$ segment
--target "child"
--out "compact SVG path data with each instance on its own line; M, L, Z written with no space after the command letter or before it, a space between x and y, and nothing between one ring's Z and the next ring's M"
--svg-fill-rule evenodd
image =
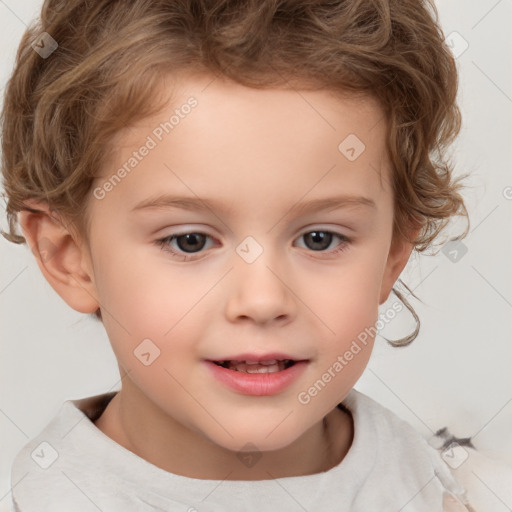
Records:
M457 73L431 3L410 0L374 1L283 0L46 0L39 24L25 33L5 96L2 148L10 242L29 244L47 281L74 310L95 315L104 325L119 365L122 382L120 391L65 402L57 417L17 455L12 472L12 495L16 510L191 511L414 511L471 510L463 490L437 452L411 427L388 410L352 388L367 365L373 346L378 309L393 292L413 310L394 285L413 251L429 248L453 215L468 215L444 152L459 130L460 116L456 103ZM405 346L418 332L392 344ZM15 233L18 219L24 236Z

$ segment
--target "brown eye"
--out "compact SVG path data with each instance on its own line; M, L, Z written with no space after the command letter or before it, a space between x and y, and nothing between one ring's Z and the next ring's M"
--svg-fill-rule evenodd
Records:
M187 261L197 254L200 257L204 251L203 250L208 241L211 237L207 234L196 232L188 232L190 233L175 234L156 240L155 243L163 250L171 254L171 256Z
M333 233L325 231L313 231L303 235L307 247L313 250L318 250L322 251L328 248L332 241L333 237Z
M187 234L171 237L176 239L176 243L179 249L185 252L194 252L202 249L205 245L207 237L203 234L199 233L191 233Z
M342 234L325 230L315 230L305 233L298 238L303 240L304 248L308 249L314 253L318 253L318 257L329 257L337 255L348 248L352 242L352 240ZM332 244L336 239L338 240L338 244Z

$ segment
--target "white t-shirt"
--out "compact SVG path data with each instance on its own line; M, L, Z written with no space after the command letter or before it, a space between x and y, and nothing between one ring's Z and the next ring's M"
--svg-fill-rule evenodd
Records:
M352 390L341 404L352 413L354 425L354 441L341 463L327 471L310 475L256 481L204 480L177 475L161 469L126 449L101 432L94 424L116 392L107 393L84 399L64 402L58 414L37 437L27 443L16 457L11 472L12 495L16 512L50 511L55 512L142 512L149 511L210 512L246 511L271 512L316 512L320 511L367 512L434 512L443 510L443 496L452 494L465 503L465 489L454 480L449 468L438 453L413 428L390 411L356 390Z

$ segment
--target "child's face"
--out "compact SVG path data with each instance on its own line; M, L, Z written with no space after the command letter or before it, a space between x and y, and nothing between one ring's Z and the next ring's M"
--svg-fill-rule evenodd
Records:
M197 433L221 447L237 451L249 442L262 451L283 448L317 425L344 398L364 370L372 350L372 336L358 336L376 323L379 304L385 301L411 250L390 251L393 217L391 174L385 155L385 124L382 112L373 101L337 98L325 91L254 90L217 79L182 78L174 91L172 106L119 135L111 162L95 185L97 198L91 198L90 267L92 292L100 306L105 327L121 368L129 372L123 383L127 403L138 404L143 400L165 428ZM264 355L275 351L306 362L298 376L284 388L263 396L236 391L217 378L211 368L207 361L229 359L245 353ZM310 202L347 197L363 197L374 203L350 203L340 207L308 208ZM186 206L142 208L143 203L166 196L188 200ZM205 234L171 240L165 246L179 253L175 255L159 246L158 239L187 233ZM125 164L130 171L111 188L103 184ZM172 127L167 134L161 125L172 117ZM337 147L350 135L341 150Z

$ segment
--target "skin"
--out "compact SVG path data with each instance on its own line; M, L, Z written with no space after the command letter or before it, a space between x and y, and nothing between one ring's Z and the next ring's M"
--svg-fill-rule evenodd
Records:
M37 257L44 237L56 247L51 258L38 258L38 264L49 283L73 309L87 314L101 308L103 322L119 364L123 387L95 424L105 435L158 467L180 475L206 479L255 480L318 473L341 463L353 439L353 418L336 407L354 385L369 361L373 339L307 404L300 403L296 396L311 387L363 331L377 322L379 305L386 301L413 248L406 241L392 241L393 205L390 168L385 151L386 128L382 111L372 98L340 97L324 90L250 89L220 78L183 76L162 92L172 91L172 99L161 112L117 134L109 162L103 167L94 187L100 186L143 144L156 127L192 96L199 102L149 154L102 199L89 198L90 231L88 240L69 231L60 217L40 204L47 214L19 213L23 233ZM289 387L275 396L247 396L233 391L213 378L202 360L252 352L262 353L280 351L310 361L303 375ZM150 209L130 212L137 203L162 193L217 200L226 210ZM345 194L369 197L376 207L354 206L292 215L291 208L298 203ZM155 241L170 235L196 232L208 235L203 246L193 239L189 261L163 250ZM337 147L350 134L355 134L367 147L355 161L349 161ZM253 237L264 251L253 263L246 262L235 250L247 236ZM147 367L133 353L145 338L159 348L160 355ZM336 237L322 246L302 236L315 230L347 236L348 242ZM250 468L237 455L250 441L262 457ZM183 239L166 243L183 255L188 242Z

